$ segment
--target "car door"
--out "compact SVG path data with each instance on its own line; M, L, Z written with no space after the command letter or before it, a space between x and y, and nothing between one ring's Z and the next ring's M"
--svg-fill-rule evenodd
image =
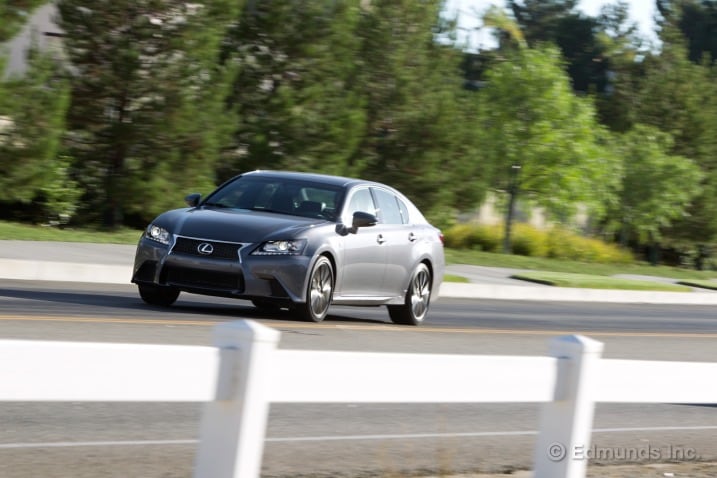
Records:
M378 208L378 214L383 231L384 244L387 256L386 261L386 269L383 282L383 289L393 296L402 296L413 268L414 252L414 247L417 237L412 225L408 223L408 214L405 206L401 207L400 199L396 197L394 193L386 189L374 187L372 189Z
M382 232L382 225L358 228L355 232L349 232L343 238L343 257L341 270L337 272L337 287L336 294L344 297L355 296L385 296L382 287L387 255ZM377 211L372 195L368 187L360 187L350 192L341 216L342 220L347 226L351 225L353 213L359 211L365 212L376 215Z

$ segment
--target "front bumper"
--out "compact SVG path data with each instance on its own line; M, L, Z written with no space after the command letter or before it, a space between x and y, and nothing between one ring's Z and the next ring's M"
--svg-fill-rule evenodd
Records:
M308 271L311 265L311 256L260 256L251 254L258 244L236 244L236 257L214 258L193 253L186 247L178 247L177 238L173 237L169 245L164 245L143 237L138 244L135 259L132 282L139 284L150 284L175 287L180 290L200 294L247 299L263 298L296 302L305 302L304 292ZM194 238L178 238L195 241L212 242Z

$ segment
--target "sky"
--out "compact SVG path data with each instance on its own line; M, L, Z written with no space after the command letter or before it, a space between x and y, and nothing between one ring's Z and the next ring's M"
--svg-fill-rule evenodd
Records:
M459 13L459 28L465 32L471 32L481 25L479 18L486 9L493 4L503 6L504 2L500 0L448 0L446 12ZM626 0L629 6L631 19L637 23L643 36L651 40L656 40L653 17L656 9L654 0ZM489 32L472 32L469 38L469 49L473 50L493 47L495 43ZM580 0L579 9L591 16L596 16L603 5L616 2L618 0Z

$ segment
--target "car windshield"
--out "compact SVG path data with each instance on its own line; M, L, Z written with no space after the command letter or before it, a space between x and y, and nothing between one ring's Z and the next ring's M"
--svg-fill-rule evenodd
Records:
M228 184L211 194L201 206L209 207L243 209L325 219L332 221L336 221L336 209L342 194L342 188L314 182L308 182L289 178L243 176Z

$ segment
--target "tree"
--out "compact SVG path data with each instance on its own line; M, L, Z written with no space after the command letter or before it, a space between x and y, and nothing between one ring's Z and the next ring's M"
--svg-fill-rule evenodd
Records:
M706 55L711 63L717 60L717 2L713 0L657 0L657 5L661 15L660 26L663 30L669 26L678 28L687 40L688 53L690 61L697 63L701 63Z
M566 67L572 81L572 86L575 91L585 93L592 91L603 92L607 83L607 64L604 47L598 39L598 20L584 15L576 10L577 0L527 0L523 1L511 0L508 3L518 24L530 46L534 47L541 43L552 43L559 47L566 62Z
M597 40L603 48L606 68L606 83L604 91L596 96L596 102L601 122L613 131L624 132L630 129L635 121L636 100L639 83L644 76L644 63L641 58L651 56L638 32L637 25L629 19L627 2L622 1L617 3L604 5L598 18L598 29Z
M646 244L655 243L661 240L663 231L675 220L685 215L692 199L700 192L698 187L685 187L685 185L698 185L704 175L695 162L687 158L670 154L673 144L671 136L653 127L637 124L633 129L624 134L616 136L616 154L623 159L623 172L618 194L618 200L608 216L619 223L621 241L625 246L632 235L639 243Z
M557 36L560 27L560 23L567 17L573 14L577 6L577 0L509 0L508 5L512 12L516 22L520 27L529 43L538 42L552 42Z
M475 163L477 134L471 124L476 118L468 94L461 89L460 53L437 40L439 29L447 27L440 20L441 2L437 0L417 4L410 1L333 2L329 3L302 1L290 3L275 1L249 2L231 39L231 51L235 52L239 66L231 102L237 111L239 120L234 147L220 171L222 177L251 168L289 169L360 176L386 182L399 188L442 224L452 219L452 208L476 198L485 188L481 168Z
M226 155L220 170L220 177L225 178L246 170L258 168L281 169L346 174L349 160L360 140L365 119L363 100L354 87L361 65L356 60L361 41L355 36L356 25L362 15L357 2L316 2L305 0L290 3L276 0L247 2L236 28L232 31L228 48L235 57L238 67L230 102L238 114L233 147Z
M0 189L4 192L2 201L11 211L3 215L17 219L21 218L36 221L57 220L60 215L66 218L75 211L77 195L75 185L69 175L67 160L60 156L60 140L65 128L65 117L69 101L69 82L60 65L50 56L31 49L28 59L28 69L23 76L16 76L0 82L0 172ZM63 191L64 199L57 198L54 192Z
M594 108L589 98L579 98L573 94L558 51L554 46L519 50L488 71L486 87L479 92L484 114L484 126L487 136L492 139L487 152L496 168L494 187L512 190L511 196L522 195L543 207L554 216L566 218L574 212L578 203L584 203L598 212L610 194L619 170L616 159L599 143L605 133L597 123ZM508 174L520 167L519 177L510 178Z
M59 0L58 6L68 58L74 73L67 146L76 161L75 168L85 193L85 214L112 228L124 222L143 224L158 212L177 203L183 193L211 188L215 181L214 171L220 148L226 144L222 136L227 132L223 113L228 87L226 76L230 64L219 65L220 44L228 26L236 17L236 2L225 0L186 3L166 0Z
M27 20L31 12L39 6L47 2L47 0L0 0L0 43L4 42L13 38L20 30Z
M462 56L455 49L435 41L440 22L441 1L434 1L417 3L409 0L383 0L372 2L366 10L356 32L363 42L358 62L362 66L356 84L366 104L366 120L361 144L351 159L351 168L367 178L385 181L401 189L436 223L443 225L452 220L454 208L475 204L485 193L489 169L481 152L482 133L477 127L474 93L463 91L459 67Z
M634 102L634 112L635 122L652 126L671 135L674 141L669 151L671 155L687 157L695 161L704 174L701 182L682 181L682 187L689 190L701 190L701 194L694 199L685 216L673 222L672 226L664 232L664 237L669 243L683 251L711 243L717 239L717 211L715 207L717 200L717 92L715 88L715 72L708 66L689 62L685 40L677 29L667 25L662 32L663 46L659 55L650 56L645 60L644 75L640 82Z

